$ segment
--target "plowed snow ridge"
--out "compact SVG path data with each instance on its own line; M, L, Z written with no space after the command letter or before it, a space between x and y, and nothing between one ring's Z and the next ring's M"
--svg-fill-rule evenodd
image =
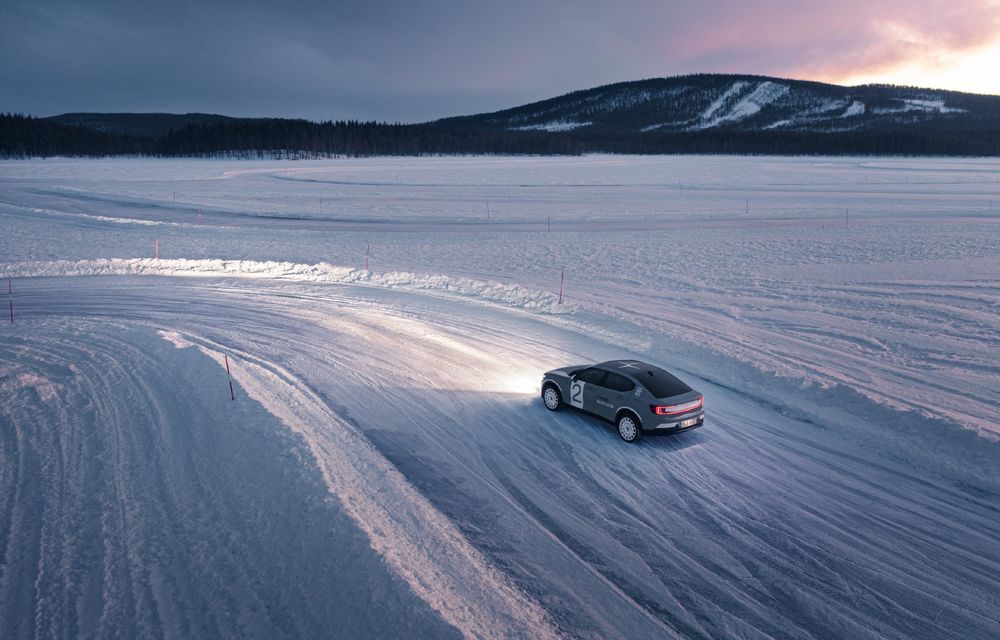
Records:
M291 374L274 365L243 361L233 375L245 392L306 441L330 491L367 534L373 547L416 593L469 638L558 638L541 608L511 585L507 577L492 567L447 518L443 517L363 436L349 426ZM220 346L173 332L160 331L160 335L179 348L195 345L221 367L226 367Z
M33 262L11 264L3 266L3 274L9 277L108 275L146 275L261 278L269 278L308 282L321 282L351 284L424 291L478 299L505 305L550 313L567 313L573 308L571 304L560 305L557 295L547 292L531 290L517 285L480 281L468 278L398 272L380 273L322 263L316 264L299 264L286 262L239 260L137 259L107 259L99 260Z

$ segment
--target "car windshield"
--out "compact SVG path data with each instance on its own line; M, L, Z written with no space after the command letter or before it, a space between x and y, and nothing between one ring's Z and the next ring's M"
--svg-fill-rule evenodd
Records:
M682 381L671 374L661 369L654 367L649 367L649 369L635 376L652 395L657 398L665 398L678 395L692 391L690 387Z

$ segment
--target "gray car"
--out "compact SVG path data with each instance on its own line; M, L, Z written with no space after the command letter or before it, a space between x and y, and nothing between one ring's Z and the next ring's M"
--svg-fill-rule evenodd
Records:
M704 423L704 396L662 368L634 360L616 360L598 364L559 368L545 373L542 380L541 397L547 409L554 411L568 405L611 421L616 425L620 437L627 442L636 442L644 432L670 433L701 427Z

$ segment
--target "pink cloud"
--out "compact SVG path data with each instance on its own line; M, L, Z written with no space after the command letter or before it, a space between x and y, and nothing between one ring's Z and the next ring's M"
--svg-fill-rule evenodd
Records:
M861 74L886 71L912 62L929 62L970 51L1000 40L1000 3L994 0L871 0L864 2L807 2L791 3L775 1L731 3L724 0L703 5L704 10L695 14L678 16L659 50L660 55L689 62L708 61L716 71L744 71L835 81Z

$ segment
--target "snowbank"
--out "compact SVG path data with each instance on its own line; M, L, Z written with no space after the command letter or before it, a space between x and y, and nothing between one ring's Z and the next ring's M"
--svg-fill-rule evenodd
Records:
M568 303L560 304L558 296L549 292L529 289L515 285L450 276L393 271L382 273L332 265L325 262L314 264L272 261L205 259L164 259L137 258L133 259L97 259L93 260L24 262L4 265L2 275L10 277L59 276L149 275L195 277L221 277L264 278L311 282L323 282L419 291L451 296L476 299L505 306L552 314L573 312L574 306Z

